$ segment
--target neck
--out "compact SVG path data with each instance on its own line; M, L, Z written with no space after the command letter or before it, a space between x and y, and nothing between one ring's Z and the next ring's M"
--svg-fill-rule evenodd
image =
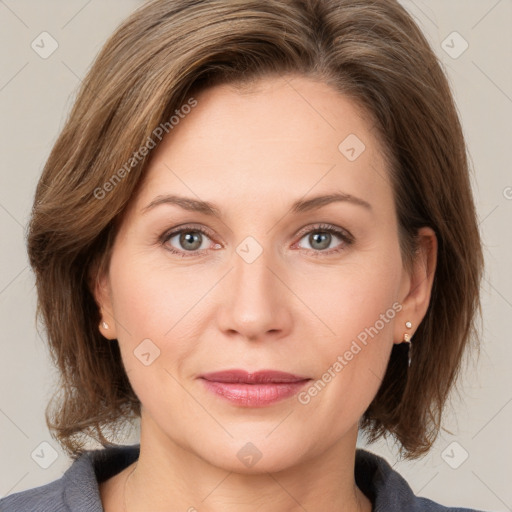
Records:
M372 512L371 502L356 486L354 478L355 448L357 429L346 439L342 439L326 453L279 471L240 473L218 467L179 446L166 437L163 443L158 442L158 436L146 436L142 426L139 458L125 481L124 497L127 512L138 512L145 510L173 512L177 511L199 512L205 510L212 512L244 512L267 509L270 502L273 512L291 512L309 510L321 510L325 512Z

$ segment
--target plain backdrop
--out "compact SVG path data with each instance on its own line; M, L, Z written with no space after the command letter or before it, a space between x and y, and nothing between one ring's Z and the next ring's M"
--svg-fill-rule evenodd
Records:
M482 287L483 309L482 351L479 360L470 363L460 384L461 394L454 395L444 423L445 428L428 456L413 462L400 461L392 442L379 442L369 448L385 457L406 478L415 493L445 504L497 511L512 510L512 445L510 434L512 415L511 363L512 355L509 321L512 316L511 228L512 218L512 176L509 156L512 108L512 0L403 0L441 59L453 89L468 143L473 172L472 181L485 248L486 272ZM55 386L56 376L41 334L36 331L35 319L36 294L24 244L25 229L37 182L46 159L70 109L78 85L102 45L121 20L143 2L135 0L0 0L0 98L1 128L0 219L2 247L0 254L0 309L1 333L0 379L0 497L58 479L71 463L47 430L43 412ZM46 37L45 52L58 45L51 55L42 57L41 37ZM137 442L137 429L127 433L126 443Z

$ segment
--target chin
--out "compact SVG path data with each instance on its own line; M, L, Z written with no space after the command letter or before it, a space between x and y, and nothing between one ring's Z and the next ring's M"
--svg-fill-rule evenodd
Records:
M204 444L194 451L198 456L210 464L227 471L242 474L261 474L278 472L302 463L306 456L306 447L303 438L294 440L289 437L285 440L278 438L271 440L267 432L263 434L232 438L221 440L212 440L210 445Z

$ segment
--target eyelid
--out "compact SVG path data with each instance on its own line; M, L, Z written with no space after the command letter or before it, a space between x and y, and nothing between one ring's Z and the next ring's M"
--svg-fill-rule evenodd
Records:
M305 235L315 231L323 231L335 234L343 239L348 243L353 243L355 240L352 234L345 229L328 223L318 223L306 226L299 231L296 236L301 238Z
M209 228L203 225L204 224L194 223L183 223L185 224L178 225L168 230L167 234L175 233L181 231L189 230L190 231L195 230L207 233L213 235L213 231Z

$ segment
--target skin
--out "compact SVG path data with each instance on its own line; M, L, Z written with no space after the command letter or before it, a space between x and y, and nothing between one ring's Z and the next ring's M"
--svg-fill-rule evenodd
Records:
M140 457L126 488L127 511L207 511L240 512L260 510L285 511L371 511L371 502L357 487L353 477L358 421L378 391L393 344L402 342L406 331L412 335L426 313L430 297L437 253L435 234L429 227L420 229L420 247L412 271L407 273L400 255L396 216L391 184L375 131L353 102L327 85L302 76L262 79L252 89L241 91L224 84L199 93L196 106L155 149L142 187L129 205L114 246L108 271L97 279L95 295L109 329L100 328L104 337L118 339L127 375L142 404ZM277 369L317 380L347 351L358 334L374 324L397 301L400 310L307 405L294 396L260 409L239 407L209 392L198 377L203 373L228 369ZM166 204L141 212L159 195L170 193L213 202L223 214L221 219ZM348 202L335 202L307 212L290 212L292 202L335 191L350 194L370 203L371 209ZM123 511L123 490L135 463L99 486L106 512ZM311 236L324 230L315 227L323 222L348 231L355 241L350 245L334 234L324 248ZM159 237L172 228L188 223L200 241L193 251L177 235L159 243ZM349 161L337 147L350 134L355 134L367 147L355 161ZM146 367L132 352L147 337L160 349L160 356ZM250 235L263 252L250 264L235 250ZM249 441L263 454L257 463L247 468L236 454ZM190 255L183 258L168 251L169 247ZM209 231L205 236L195 231L199 226Z

